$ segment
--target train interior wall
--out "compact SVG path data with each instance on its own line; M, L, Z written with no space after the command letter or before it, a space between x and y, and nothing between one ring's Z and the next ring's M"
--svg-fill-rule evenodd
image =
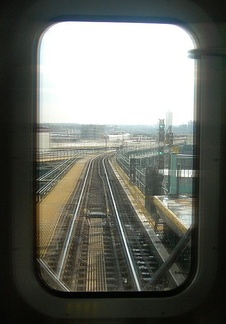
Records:
M38 313L29 306L21 297L15 286L13 277L12 246L11 191L16 184L11 182L11 162L13 158L11 154L11 135L12 131L11 116L11 80L13 76L13 67L11 64L11 55L13 50L11 41L14 31L14 23L29 6L35 0L2 0L0 4L0 13L1 17L0 22L0 66L1 116L0 120L1 138L1 215L0 226L1 236L0 255L1 259L0 266L0 291L1 295L0 306L0 318L3 323L73 323L77 322L82 323L162 323L198 323L200 324L225 323L226 317L226 251L226 241L225 236L226 228L225 205L226 190L225 181L225 167L224 163L226 156L225 144L226 142L226 112L225 108L226 96L226 61L224 56L222 76L224 78L222 89L219 89L219 95L223 97L222 112L222 121L221 130L222 134L221 145L221 182L219 202L220 210L219 239L217 273L213 287L201 304L195 309L188 313L175 318L159 319L130 319L128 313L128 319L106 320L83 320L77 321L69 320L67 321L58 319L50 318ZM225 0L217 0L213 1L209 0L193 0L194 3L200 6L203 10L207 12L214 22L224 27L224 36L226 41L226 7Z

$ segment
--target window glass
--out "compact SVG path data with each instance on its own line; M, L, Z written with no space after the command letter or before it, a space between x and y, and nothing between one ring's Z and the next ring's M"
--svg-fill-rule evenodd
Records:
M41 275L46 284L56 290L72 292L127 291L162 291L171 290L183 284L189 276L192 262L191 245L195 213L194 207L196 196L194 185L196 176L195 163L195 154L194 61L188 58L188 51L194 48L194 43L188 33L178 26L142 23L65 22L52 25L40 38L39 55L39 67L37 147L36 164L37 168L36 193L37 214L37 239L36 244L37 260Z

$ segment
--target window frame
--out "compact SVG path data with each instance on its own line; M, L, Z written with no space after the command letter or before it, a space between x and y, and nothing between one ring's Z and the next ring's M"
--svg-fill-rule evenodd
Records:
M198 49L219 46L220 42L216 28L205 13L196 6L185 0L166 1L162 0L147 1L141 6L138 0L131 5L126 1L116 1L113 6L106 7L103 0L103 6L96 6L96 1L86 1L85 5L82 1L67 0L56 6L55 1L51 0L47 3L40 1L27 11L19 22L13 45L15 49L13 56L13 96L12 100L13 108L12 115L13 129L12 140L13 168L12 213L13 235L12 247L13 255L13 268L16 285L20 293L29 304L40 312L51 316L63 318L84 318L163 317L181 314L195 307L208 291L213 283L216 270L218 225L219 163L220 145L220 110L221 104L218 92L221 82L219 70L221 62L219 57L204 55L198 58L196 65L197 73L196 97L195 104L198 108L199 156L199 197L206 197L198 202L199 215L198 220L197 270L191 283L176 294L164 296L160 294L153 297L138 297L129 293L115 297L104 298L102 294L97 298L92 298L90 294L84 298L76 297L73 293L69 299L52 293L37 279L34 262L35 225L33 216L35 212L34 178L35 172L34 168L36 140L36 113L38 97L37 92L37 70L38 46L41 35L48 27L57 22L77 20L94 21L120 21L152 23L171 23L183 28L194 38ZM208 193L210 185L214 190ZM207 259L210 266L206 269Z

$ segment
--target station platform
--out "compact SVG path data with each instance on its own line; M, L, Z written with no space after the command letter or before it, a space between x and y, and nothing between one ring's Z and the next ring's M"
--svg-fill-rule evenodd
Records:
M158 213L161 218L177 235L181 236L186 233L189 228L192 224L193 220L194 204L194 199L189 197L183 196L176 198L172 198L165 196L154 196L153 201L156 207Z

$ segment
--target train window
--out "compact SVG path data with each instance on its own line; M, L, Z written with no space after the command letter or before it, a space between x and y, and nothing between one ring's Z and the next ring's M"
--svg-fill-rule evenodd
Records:
M196 256L192 251L197 213L196 203L197 199L196 114L194 106L195 64L188 56L188 51L194 49L195 44L189 33L180 27L170 24L72 21L54 24L45 31L40 40L38 62L39 69L37 142L36 161L36 228L37 232L36 251L37 262L42 279L53 290L67 292L161 292L172 291L184 285L191 278Z
M66 0L59 2L38 0L17 20L12 45L12 99L12 160L12 261L13 277L19 293L31 307L54 318L147 318L173 316L187 312L195 307L207 294L214 282L217 260L220 140L220 113L222 105L219 91L222 87L221 74L221 58L214 55L214 49L223 46L218 30L206 13L191 1L175 0L130 1L123 0L111 2L91 0Z

